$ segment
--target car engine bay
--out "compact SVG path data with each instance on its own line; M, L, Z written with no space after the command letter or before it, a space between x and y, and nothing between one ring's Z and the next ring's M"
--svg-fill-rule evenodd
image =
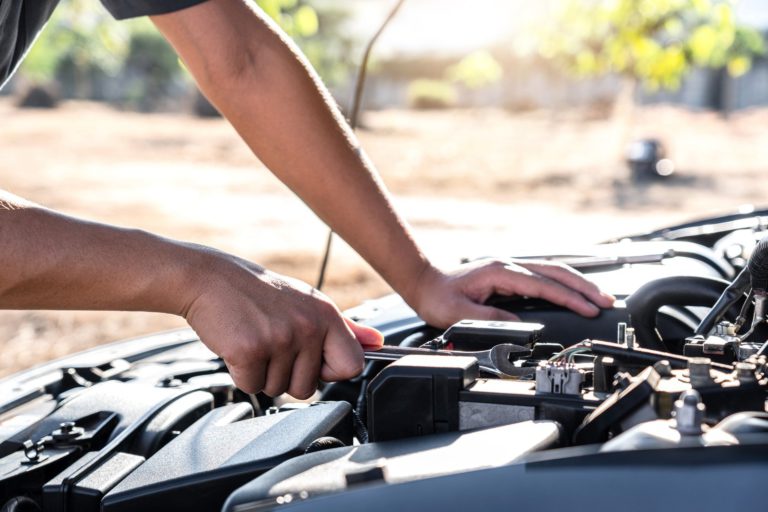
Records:
M364 372L353 380L323 385L309 402L246 394L235 387L225 365L188 329L101 346L0 380L0 504L2 512L37 511L222 510L228 512L275 510L422 509L462 510L495 507L547 510L604 508L615 504L625 510L754 508L764 500L757 482L768 475L768 412L768 327L765 322L768 281L768 209L706 219L614 240L574 253L514 256L563 262L576 268L618 299L614 308L587 319L563 308L527 297L491 297L489 303L518 315L520 322L464 320L444 331L428 326L397 295L373 300L345 313L385 333L385 347L368 355Z

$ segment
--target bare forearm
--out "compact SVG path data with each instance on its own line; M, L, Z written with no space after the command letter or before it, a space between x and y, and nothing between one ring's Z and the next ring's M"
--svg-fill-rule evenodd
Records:
M237 385L249 392L264 391L274 396L288 390L297 397L308 398L316 388L318 378L336 380L351 378L362 370L363 359L360 344L381 345L381 335L376 331L345 320L329 300L306 285L293 282L248 261L205 247L168 240L142 231L130 230L79 220L33 205L0 191L0 308L144 310L182 315L197 332L201 340L226 362Z
M103 309L140 310L182 314L184 308L183 291L189 288L181 285L189 276L185 269L189 267L189 250L183 245L140 231L123 229L75 219L22 201L0 191L0 309Z
M524 265L495 262L447 273L433 267L413 239L405 222L395 211L375 170L365 159L354 136L336 110L325 89L298 50L260 11L252 10L244 0L211 0L171 14L153 17L154 22L176 49L204 92L232 124L256 155L379 272L396 291L426 320L434 325L445 327L462 318L510 318L509 314L482 304L494 293L541 297L589 316L598 315L599 307L609 307L613 300L572 270L536 264L534 272Z
M409 286L428 264L411 236L405 223L396 213L375 171L362 155L356 139L331 103L326 91L300 55L261 17L247 8L242 2L225 0L205 3L199 7L211 11L204 17L207 30L228 35L215 40L220 48L197 45L195 20L186 21L169 17L157 17L155 22L177 48L206 94L224 114L259 158L377 270L394 288L408 299L411 291ZM222 55L219 64L211 65L211 54Z

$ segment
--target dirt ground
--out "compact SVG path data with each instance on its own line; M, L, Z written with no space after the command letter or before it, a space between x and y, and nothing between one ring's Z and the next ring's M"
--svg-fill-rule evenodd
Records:
M669 107L646 107L635 112L631 122L606 118L589 111L511 113L500 110L413 112L389 111L367 113L361 139L428 253L443 265L455 264L461 256L526 253L562 245L589 243L702 215L732 210L745 203L766 204L768 157L768 110L746 111L725 119L712 113L689 112ZM211 245L250 258L276 270L314 283L326 232L322 224L251 155L223 120L200 120L184 115L123 113L98 104L70 103L54 111L18 110L8 98L0 100L0 187L47 206L90 219L151 230L167 236ZM100 343L184 325L182 319L150 313L0 311L0 375ZM326 292L343 308L388 292L387 286L342 243L334 246ZM679 171L665 182L631 185L619 157L627 134L631 137L654 136L664 141Z

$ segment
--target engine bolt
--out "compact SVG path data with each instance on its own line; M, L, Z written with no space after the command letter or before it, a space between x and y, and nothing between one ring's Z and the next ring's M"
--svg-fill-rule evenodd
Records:
M613 387L618 390L623 390L628 388L631 383L631 375L625 371L617 373L613 382Z
M631 327L626 327L625 345L628 350L632 350L635 349L636 343L635 329Z
M735 364L736 376L737 380L742 384L751 384L756 382L756 378L755 373L756 369L756 365L749 363L743 362L739 362Z
M671 377L673 376L671 364L666 360L661 360L654 363L653 367L656 372L662 377Z
M59 428L55 430L51 433L51 436L55 442L67 442L76 439L86 431L81 427L77 427L75 422L67 421L59 424Z
M165 376L156 384L160 387L166 388L177 387L181 386L182 382L181 380L176 378L172 376Z
M688 363L688 367L691 385L695 388L708 386L714 384L714 380L711 374L711 362L710 358L699 357L695 358L691 358Z
M676 429L683 435L699 435L703 431L702 426L706 409L704 404L702 403L700 394L695 390L687 390L680 395L680 399L675 402L674 416L676 421Z

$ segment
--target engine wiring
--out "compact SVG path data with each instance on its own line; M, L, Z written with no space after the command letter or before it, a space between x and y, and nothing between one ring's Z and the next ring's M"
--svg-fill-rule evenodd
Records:
M583 342L580 342L553 355L547 362L555 363L560 362L573 363L576 356L583 356L592 352L592 349Z
M737 333L745 323L747 319L747 313L750 306L754 297L754 291L750 290L744 302L734 323L735 329Z

